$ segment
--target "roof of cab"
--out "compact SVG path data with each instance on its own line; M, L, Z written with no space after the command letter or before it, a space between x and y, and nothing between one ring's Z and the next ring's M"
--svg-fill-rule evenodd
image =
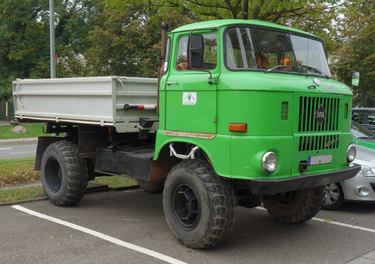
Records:
M296 29L284 26L278 25L274 23L269 22L260 20L254 20L232 19L223 19L221 20L214 20L189 24L179 27L173 30L172 33L187 31L190 31L194 29L215 28L223 27L231 25L244 25L257 26L271 28L279 30L289 31L294 33L301 34L316 38L322 40L322 39L312 34Z

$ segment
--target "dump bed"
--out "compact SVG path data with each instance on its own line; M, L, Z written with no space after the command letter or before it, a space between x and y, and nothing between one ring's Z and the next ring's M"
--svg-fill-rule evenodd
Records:
M114 126L118 132L138 132L139 117L145 117L153 119L157 119L156 109L157 99L157 78L142 78L115 76L103 77L66 78L54 79L18 79L13 82L13 95L15 110L15 117L24 120L30 119L34 120L49 121L84 124L94 124L102 126ZM159 122L155 122L151 130L156 130Z

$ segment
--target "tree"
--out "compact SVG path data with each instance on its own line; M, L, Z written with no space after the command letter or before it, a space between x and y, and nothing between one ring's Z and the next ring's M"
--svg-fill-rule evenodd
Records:
M48 60L48 31L43 21L44 12L44 8L40 0L26 0L21 2L13 0L3 0L0 4L0 30L2 33L0 40L0 101L9 101L11 98L11 81L17 78L36 77L41 77L46 75Z
M48 1L44 0L26 0L22 1L10 0L2 0L0 3L0 30L1 34L0 41L0 101L7 101L11 100L11 82L17 78L50 78L50 50L49 27L49 10ZM56 35L56 45L57 77L81 76L85 74L84 70L85 68L82 60L80 54L84 53L87 48L85 41L89 31L94 29L93 18L95 11L95 5L99 0L55 0Z
M59 0L55 7L56 19L55 33L56 41L56 58L57 62L56 67L56 77L69 77L82 76L86 75L85 61L82 55L89 49L86 39L91 31L95 28L94 20L100 0Z
M115 8L121 10L127 10L131 8L138 7L146 8L149 10L160 10L160 12L166 14L172 10L177 12L190 13L208 20L229 18L234 19L256 19L265 20L273 22L277 22L282 18L286 19L296 17L303 17L307 15L313 16L317 12L321 12L322 4L335 4L341 2L336 0L299 0L291 1L269 0L224 0L220 1L204 0L192 0L188 1L176 0L126 0L105 0L107 7Z
M352 9L345 11L339 22L339 25L342 29L339 40L342 44L340 51L342 55L338 60L334 69L339 79L349 85L351 85L351 73L357 71L361 71L361 79L359 87L353 87L355 94L357 95L365 93L375 94L375 23L375 3L372 1L357 1L352 3L358 11L354 12Z
M365 92L358 94L357 95L353 97L353 107L374 107L375 105L375 95Z
M96 76L109 75L119 75L145 77L156 77L159 62L158 57L160 54L161 45L160 41L161 37L161 21L172 23L172 29L181 25L198 21L193 15L170 12L164 15L160 12L155 10L147 10L143 8L130 8L125 11L102 6L95 21L97 25L88 38L91 48L88 52L84 54L87 59L87 65L90 75Z

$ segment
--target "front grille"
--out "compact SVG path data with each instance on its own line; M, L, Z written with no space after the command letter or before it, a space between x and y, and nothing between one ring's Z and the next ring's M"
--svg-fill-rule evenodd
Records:
M338 135L317 135L315 136L303 136L299 138L299 151L316 151L326 149L337 149L339 146L339 142L340 136Z
M370 187L371 186L373 191L375 192L375 183L370 183Z
M317 97L313 96L301 96L299 100L299 117L298 132L319 132L338 131L339 109L340 103L340 99L338 98ZM326 115L324 119L320 125L315 115L320 106L324 108Z

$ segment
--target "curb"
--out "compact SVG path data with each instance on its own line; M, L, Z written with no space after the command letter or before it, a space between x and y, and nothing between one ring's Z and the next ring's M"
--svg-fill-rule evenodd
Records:
M36 137L34 138L28 138L10 139L0 139L0 146L12 145L31 144L36 144L38 142L38 138Z
M135 185L123 187L108 187L108 185L104 185L96 183L90 182L89 187L86 191L85 195L86 194L87 194L104 191L122 191L141 188L138 186L140 185ZM29 199L16 201L4 202L0 202L0 207L3 206L9 206L26 203L48 200L47 196L42 196L44 197ZM25 187L19 187L21 188L25 188L28 186L23 186ZM16 186L15 188L11 188L13 189L17 188Z
M40 201L48 200L48 199L45 195L45 197L36 198L32 199L22 200L18 201L4 202L0 203L0 206L12 205L16 205L20 204L33 202Z

